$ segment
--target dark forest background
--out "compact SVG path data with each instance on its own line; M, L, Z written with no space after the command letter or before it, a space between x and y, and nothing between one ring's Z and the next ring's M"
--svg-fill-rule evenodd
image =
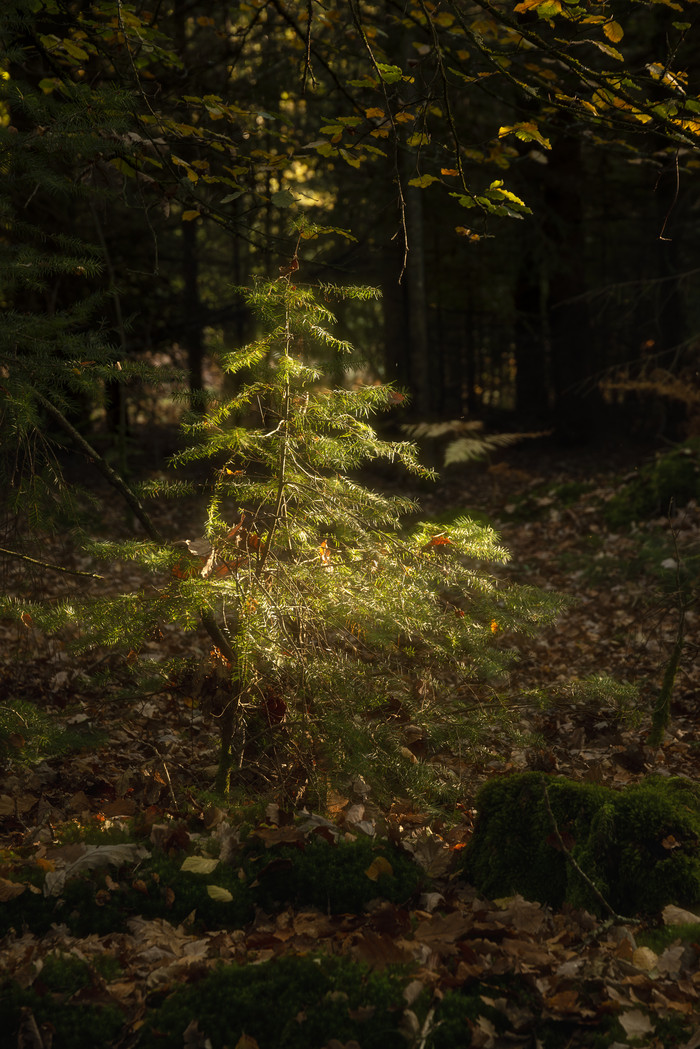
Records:
M85 431L115 435L122 460L131 428L161 420L167 404L141 366L183 369L191 395L216 380L215 356L246 344L257 332L236 288L276 274L291 261L301 219L306 223L298 280L366 283L382 288L380 304L342 309L339 328L367 355L365 379L393 381L411 393L398 421L480 420L507 430L551 429L567 443L637 434L677 438L693 432L697 379L699 253L697 176L700 100L700 30L691 5L652 3L470 2L325 2L170 3L159 0L10 0L0 16L2 60L0 223L0 366L7 438L46 426L47 400Z

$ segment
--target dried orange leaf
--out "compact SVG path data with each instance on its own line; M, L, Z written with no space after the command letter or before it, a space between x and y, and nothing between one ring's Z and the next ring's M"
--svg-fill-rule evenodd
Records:
M382 874L393 875L393 870L391 863L385 857L379 856L372 862L365 872L366 876L373 881L377 881Z

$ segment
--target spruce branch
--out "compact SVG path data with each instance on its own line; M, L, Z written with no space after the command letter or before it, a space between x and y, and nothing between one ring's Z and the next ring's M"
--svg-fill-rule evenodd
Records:
M143 526L147 534L154 542L162 544L165 540L138 498L124 480L82 436L58 408L36 390L34 395L38 401L51 416L71 437L86 456L121 495ZM200 615L202 623L214 644L232 664L235 660L235 654L210 610L202 609Z
M89 443L75 428L61 411L49 400L34 389L33 396L44 409L72 439L84 454L107 480L122 496L144 528L148 536L156 543L163 543L163 538L140 501L123 479Z

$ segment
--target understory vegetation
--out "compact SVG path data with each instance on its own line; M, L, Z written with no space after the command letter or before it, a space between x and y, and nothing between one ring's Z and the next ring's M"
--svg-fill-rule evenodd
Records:
M430 481L431 473L420 466L415 444L381 439L371 425L372 416L406 398L404 393L383 385L325 386L338 354L345 372L361 365L351 346L332 335L333 314L321 299L368 300L371 289L293 286L291 274L245 293L248 305L262 316L266 330L259 340L221 360L226 379L236 390L208 396L183 426L187 445L173 456L171 465L189 468L187 481L156 478L131 496L150 541L85 541L86 552L103 563L114 558L140 565L149 578L137 591L108 595L41 605L5 597L4 611L49 632L61 631L73 652L115 648L131 662L135 688L180 688L211 715L219 730L220 750L214 789L225 795L246 765L251 743L265 754L277 788L304 793L314 805L324 805L327 790L356 775L366 776L377 796L389 800L398 792L446 802L459 796L459 780L436 759L441 750L468 752L494 722L512 732L512 723L493 683L506 674L514 653L499 638L534 633L553 620L565 602L553 593L499 579L493 569L509 559L493 529L463 515L448 525L416 521L416 503L405 497L383 494L363 484L356 472L369 463L387 462L401 475ZM163 536L139 501L186 495L202 497L200 537ZM165 658L152 648L164 629L188 632L203 628L212 642L208 658ZM427 760L418 763L405 744L406 725L421 739Z

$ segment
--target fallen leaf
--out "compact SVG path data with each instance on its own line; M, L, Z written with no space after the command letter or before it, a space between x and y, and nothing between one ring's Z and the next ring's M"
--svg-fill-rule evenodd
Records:
M23 893L27 887L23 884L19 883L0 877L0 902L5 903L15 898Z
M489 920L495 920L511 926L519 931L534 934L540 931L546 920L546 915L539 903L525 900L522 896L518 895L514 897L499 901L500 911L491 913L487 916Z
M662 917L665 925L671 925L691 924L695 923L700 924L700 916L688 910L672 905L667 905L662 912Z
M230 902L233 900L233 896L230 891L222 887L214 885L207 885L207 892L209 897L218 902Z
M285 826L287 827L263 828L258 828L252 832L252 835L260 838L268 848L281 843L295 843L303 841L305 836L301 829L293 826Z
M185 859L181 866L181 870L199 874L210 874L215 870L219 863L219 858L210 858L199 856L190 856Z
M378 855L372 862L365 872L365 875L371 880L376 882L382 874L393 875L393 869L390 862L384 857Z
M402 964L414 960L408 944L403 941L396 941L392 936L376 933L369 929L365 929L359 936L353 945L352 950L353 956L364 962L371 968L382 969L391 964Z
M463 937L473 928L473 921L454 910L450 915L438 915L421 922L415 930L414 935L415 939L435 947L439 945L450 946Z
M637 1009L623 1011L618 1016L618 1021L625 1031L628 1038L636 1038L641 1037L654 1031L654 1026L648 1016Z
M685 948L683 944L677 944L669 947L658 957L657 964L659 974L678 975L681 970L682 959L685 952Z
M551 1011L557 1013L580 1013L580 1004L578 992L573 989L566 989L544 999L545 1006Z
M72 863L60 871L47 872L44 883L44 896L58 896L63 889L66 879L81 870L89 870L101 866L115 865L120 866L147 857L151 854L141 846L129 843L100 846L86 846L83 853Z
M259 1049L258 1043L253 1037L243 1033L236 1044L235 1049Z
M689 1040L680 1049L700 1049L700 1026L698 1026Z
M636 967L647 972L653 969L656 965L658 961L658 957L654 951L647 947L640 947L633 951L632 958L632 964Z

